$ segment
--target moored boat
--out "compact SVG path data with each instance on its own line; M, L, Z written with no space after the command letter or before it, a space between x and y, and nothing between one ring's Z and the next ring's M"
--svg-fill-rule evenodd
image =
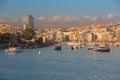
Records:
M100 44L96 43L95 43L93 44L88 46L88 50L96 50L94 49L100 46Z
M22 52L22 49L19 47L9 47L11 48L5 49L5 52L10 53L17 53Z
M71 51L72 50L78 49L78 47L74 45L70 46L71 47Z
M107 46L103 45L101 46L100 46L94 49L95 51L100 52L109 52L110 50L111 49Z
M88 47L88 50L94 50L94 47Z
M80 49L78 48L83 48L84 47L81 43L77 42L68 42L69 47L70 45L71 50Z
M52 48L55 50L61 50L63 48L59 45L56 45Z

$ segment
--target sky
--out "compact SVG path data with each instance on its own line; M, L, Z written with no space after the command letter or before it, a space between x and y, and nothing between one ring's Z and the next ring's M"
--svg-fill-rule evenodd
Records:
M0 0L0 23L4 23L9 24L18 25L22 26L23 24L23 17L27 15L32 15L34 18L34 25L38 27L40 26L45 27L43 26L48 27L56 26L60 27L73 26L88 25L93 24L96 22L106 22L119 23L120 21L120 8L119 10L120 4L119 6L120 0Z

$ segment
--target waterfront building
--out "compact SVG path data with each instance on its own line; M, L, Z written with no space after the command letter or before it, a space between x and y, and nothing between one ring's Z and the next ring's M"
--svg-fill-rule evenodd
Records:
M117 41L120 41L120 30L116 30L115 32L115 36L117 39Z
M63 33L60 31L59 30L56 34L56 40L59 41L63 41Z
M98 33L97 34L97 41L100 42L101 42L103 37L102 38L102 34Z
M92 33L88 33L87 38L88 43L89 42L93 42L94 40L94 34Z
M68 32L63 32L64 37L63 40L65 41L69 41L70 39L70 32L66 31Z
M104 36L105 34L104 39L104 41L108 41L107 42L111 40L112 36L110 33L111 32L105 32Z
M70 41L77 41L77 36L75 32L71 32L70 37Z
M80 42L84 42L85 38L84 36L84 32L80 32L79 35L79 40Z
M45 42L46 44L46 37L45 36L41 37L44 39L42 40L44 44Z
M50 32L49 34L49 38L50 40L54 40L55 38L55 33L54 32Z

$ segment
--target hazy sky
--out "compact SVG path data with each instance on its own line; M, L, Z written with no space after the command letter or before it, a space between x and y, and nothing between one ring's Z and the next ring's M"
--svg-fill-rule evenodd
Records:
M65 26L66 25L70 26L84 24L90 24L94 22L95 20L99 21L114 22L120 22L120 13L119 4L120 0L0 0L0 23L7 23L22 24L22 20L25 15L32 15L34 18L35 23L38 27L38 25L43 26L52 25L50 26L57 25L61 25L61 24Z

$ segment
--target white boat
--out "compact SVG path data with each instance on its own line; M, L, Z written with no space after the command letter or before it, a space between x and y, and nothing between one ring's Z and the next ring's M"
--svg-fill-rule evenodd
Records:
M22 49L19 47L11 47L7 49L5 49L5 52L10 53L18 53L22 52Z
M109 47L104 45L100 45L100 46L95 48L94 50L98 52L109 52L110 50L110 48Z
M14 38L15 37L11 36L10 37L9 45L10 47L4 50L5 52L10 53L17 53L22 52L22 51L21 47L15 47L14 44ZM13 32L13 29L12 30Z
M95 34L92 35L94 35L93 38L93 43L88 46L88 50L95 50L93 49L97 46Z
M88 50L94 50L94 47L92 46L88 46Z
M97 47L101 45L97 43L93 43L93 44L88 46L88 50L93 50Z
M71 48L71 50L74 50L79 48L75 45L72 45Z
M80 48L84 47L83 46L81 43L77 42L68 42L68 44L71 48L72 50Z
M97 44L99 43L95 44L95 46L94 51L101 52L110 52L110 47L106 44L104 38L105 40L105 36L103 34L103 39L101 44Z

